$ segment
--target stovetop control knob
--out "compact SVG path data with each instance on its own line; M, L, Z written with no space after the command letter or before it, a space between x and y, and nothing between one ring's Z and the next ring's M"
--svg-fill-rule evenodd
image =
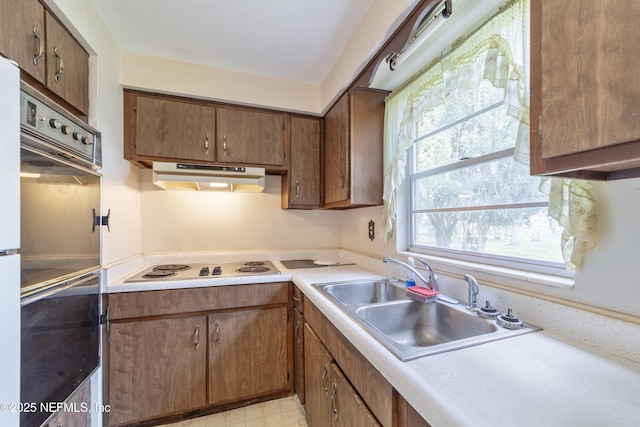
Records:
M204 267L200 269L199 276L208 276L209 274L209 269L208 267Z
M91 143L91 139L87 136L83 136L81 140L82 144L86 145L90 145Z
M79 141L83 138L83 135L79 132L73 132L73 134L72 136L74 140Z
M518 329L523 327L523 322L516 316L512 314L512 308L508 306L508 310L507 314L502 314L497 316L497 320L496 321L498 325L507 329Z
M220 275L221 273L221 267L219 266L215 266L217 267L213 267L213 269L211 273L213 275Z
M67 125L63 125L61 128L61 132L65 135L70 135L72 133L71 128Z

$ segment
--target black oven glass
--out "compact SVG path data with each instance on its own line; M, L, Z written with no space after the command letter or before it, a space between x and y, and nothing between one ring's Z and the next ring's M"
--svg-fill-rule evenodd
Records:
M63 402L99 365L99 278L98 273L79 279L79 283L57 292L52 290L53 294L21 306L21 403L36 403L37 412L22 412L21 417L21 427L39 426L52 414L41 410L41 402Z

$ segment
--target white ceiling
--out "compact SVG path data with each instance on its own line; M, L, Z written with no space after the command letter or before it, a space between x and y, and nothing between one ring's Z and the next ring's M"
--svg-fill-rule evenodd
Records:
M92 0L103 17L120 47L127 51L163 57L247 73L312 84L321 84L362 19L372 0L144 0Z

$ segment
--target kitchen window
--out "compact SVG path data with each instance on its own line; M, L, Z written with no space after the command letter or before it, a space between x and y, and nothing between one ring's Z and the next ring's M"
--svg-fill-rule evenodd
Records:
M410 149L407 176L409 183L410 250L417 252L433 253L495 264L512 264L529 265L560 266L563 260L559 244L562 230L554 219L548 217L548 196L539 191L540 178L529 176L528 165L514 161L514 148L519 128L519 122L507 114L508 105L504 101L504 91L485 79L477 88L462 91L422 117L417 125L418 135Z
M508 0L499 11L465 36L453 42L450 48L436 58L424 60L429 64L387 97L385 116L385 174L383 235L387 240L395 231L400 250L426 254L452 264L467 262L465 269L472 265L482 272L511 269L507 276L530 280L533 274L550 285L549 273L562 281L572 275L565 267L566 255L562 249L567 237L566 229L549 215L549 194L539 191L541 179L529 175L528 147L529 141L529 0Z

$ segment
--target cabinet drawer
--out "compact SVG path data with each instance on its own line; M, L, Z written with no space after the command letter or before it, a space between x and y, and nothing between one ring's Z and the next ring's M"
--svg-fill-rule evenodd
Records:
M199 288L178 289L109 294L110 320L129 318L177 314L243 307L278 304L286 304L288 300L288 282L241 285L234 285Z

